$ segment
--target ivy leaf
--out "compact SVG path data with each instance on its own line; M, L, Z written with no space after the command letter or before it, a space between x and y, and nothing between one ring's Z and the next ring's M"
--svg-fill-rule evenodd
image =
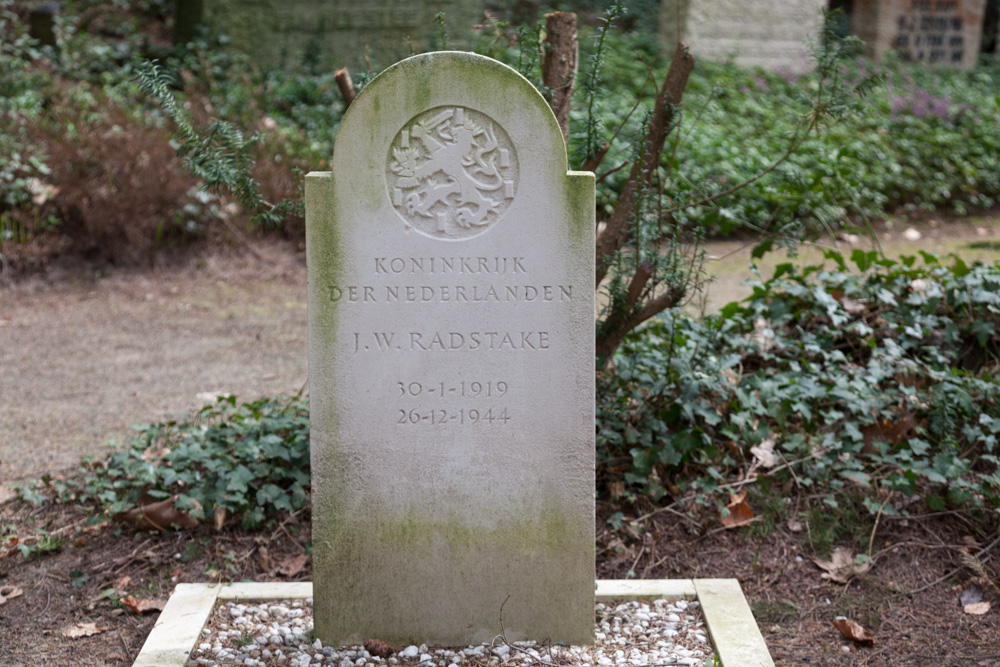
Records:
M995 326L993 322L987 321L979 321L972 324L972 329L976 336L978 342L981 347L986 347L986 345L995 333Z
M858 484L866 488L870 486L871 479L869 475L863 472L855 470L845 470L840 472L841 476Z
M774 239L767 239L754 247L751 253L751 259L757 259L762 258L764 255L772 250L774 243Z
M868 270L876 260L877 256L875 251L866 252L860 249L853 249L851 256L851 261L855 263L859 270L859 271L864 272Z
M239 465L227 475L227 490L233 491L239 493L244 493L248 490L248 485L255 479L255 475L245 466Z

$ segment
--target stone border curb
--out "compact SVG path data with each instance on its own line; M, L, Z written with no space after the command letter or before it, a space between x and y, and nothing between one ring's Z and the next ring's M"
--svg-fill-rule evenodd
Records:
M722 667L775 667L737 579L683 579L679 580L600 580L596 582L596 597L598 601L612 602L654 598L672 600L697 600L701 606L710 637ZM313 587L312 582L264 582L260 583L204 584L178 584L146 640L132 667L184 667L218 600L263 600L302 599L312 597Z

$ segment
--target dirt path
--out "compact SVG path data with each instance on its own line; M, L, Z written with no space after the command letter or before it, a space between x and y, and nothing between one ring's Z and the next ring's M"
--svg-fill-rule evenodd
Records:
M307 380L306 272L303 255L291 247L262 249L273 261L217 255L194 260L189 268L117 273L99 280L35 279L0 292L0 485L73 467L83 454L105 452L109 438L125 439L132 424L159 420L200 407L203 393L232 393L243 399L298 391Z
M995 214L987 217L975 217L945 220L930 219L915 223L889 220L876 223L875 230L880 248L888 258L897 260L904 255L917 255L920 250L936 253L947 265L951 262L944 257L953 252L970 264L974 261L993 262L1000 258L1000 217ZM713 278L704 293L687 309L693 313L714 313L729 302L748 298L753 290L741 284L753 276L747 267L754 261L751 255L755 243L735 240L709 242L705 247L707 258L705 269ZM823 264L823 249L838 249L846 258L856 249L867 251L874 249L871 238L866 236L843 237L837 242L824 241L817 245L803 245L797 258L790 260L784 250L776 250L755 261L764 280L770 278L778 264L791 261L800 265ZM826 262L829 267L833 268L833 262Z

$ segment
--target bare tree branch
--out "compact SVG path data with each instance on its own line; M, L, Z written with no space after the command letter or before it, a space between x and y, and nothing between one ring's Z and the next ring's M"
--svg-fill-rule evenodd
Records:
M649 181L656 169L667 136L672 127L689 77L695 62L686 44L679 42L664 83L657 96L654 108L652 121L644 139L644 150L642 159L634 162L622 193L605 229L597 239L595 288L599 287L608 272L612 258L628 238L628 229L633 215L641 180Z

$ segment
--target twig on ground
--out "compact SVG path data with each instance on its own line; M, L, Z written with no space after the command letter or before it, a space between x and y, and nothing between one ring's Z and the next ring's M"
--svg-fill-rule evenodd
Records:
M888 497L879 507L869 539L867 551L867 555L870 561L872 557L873 544L878 527L885 505L890 501Z
M281 523L278 527L271 535L268 541L269 543L274 541L280 531L284 530L284 526L290 521L295 518L305 510L305 507L304 507L292 513L285 519Z
M673 508L678 504L679 500L666 506L659 508L637 518L631 523L637 523L642 522L659 514L666 512L673 514L687 522L691 523L700 530L702 528L702 524L695 519Z
M935 580L923 586L913 590L902 592L890 597L889 599L904 596L911 596L929 589L936 585L949 579L959 573L967 566L964 564L952 570ZM984 555L1000 543L1000 537L999 537L986 547L979 552Z
M46 590L47 597L45 606L37 615L37 617L42 617L48 609L50 605L51 601L51 591Z
M299 547L302 552L306 553L305 547L298 541L293 537L285 527L283 522L280 527L285 534L288 538L290 540Z
M133 663L133 655L129 645L123 633L119 629L119 637L125 651L125 655L128 663Z
M641 547L639 552L631 567L630 566L630 571L634 572L635 568L643 555L645 551L645 543Z

